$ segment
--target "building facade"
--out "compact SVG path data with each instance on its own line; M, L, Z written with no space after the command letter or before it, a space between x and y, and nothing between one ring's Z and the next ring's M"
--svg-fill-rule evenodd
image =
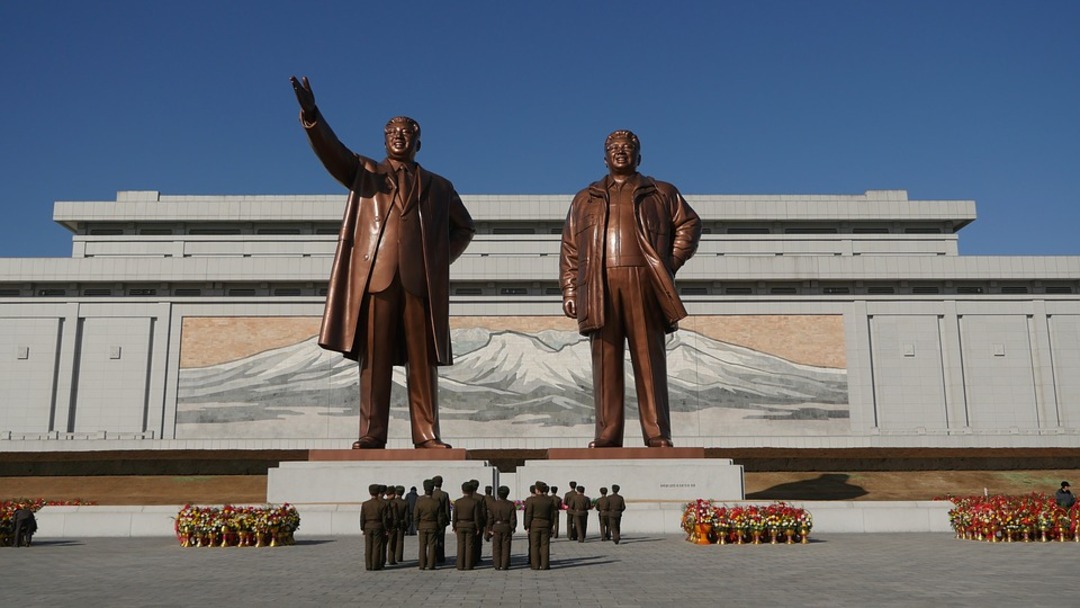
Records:
M675 445L719 447L1005 447L1076 446L1080 437L1080 257L958 256L959 231L976 218L974 201L909 200L905 191L868 191L861 195L687 196L705 226L699 250L676 278L690 315L667 341ZM356 365L315 345L344 196L175 196L129 190L112 201L56 202L53 219L73 232L71 258L0 260L0 450L347 447L358 433ZM592 438L591 366L587 341L561 313L558 273L560 234L571 196L463 195L479 231L464 255L451 268L451 321L455 365L439 369L442 436L459 448L580 447ZM402 373L396 373L390 447L410 446ZM628 447L637 443L633 381L627 378Z

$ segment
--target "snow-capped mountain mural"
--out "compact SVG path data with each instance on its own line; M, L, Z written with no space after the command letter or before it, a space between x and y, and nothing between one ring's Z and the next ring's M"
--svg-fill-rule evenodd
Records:
M533 333L481 328L453 330L455 365L440 368L440 414L446 436L446 426L491 433L491 424L509 424L523 432L559 434L566 427L591 427L593 420L591 359L588 340L573 331L544 330ZM231 436L313 437L352 437L358 412L358 374L355 363L318 347L314 338L213 366L180 369L177 411L177 432L188 437L217 436L212 427L228 424ZM770 354L716 340L685 329L667 337L670 402L676 429L694 421L684 416L720 408L744 421L798 421L801 427L823 421L844 421L848 418L847 370L798 364ZM407 419L403 368L395 368L392 416ZM629 429L637 416L632 366L627 359L627 421Z

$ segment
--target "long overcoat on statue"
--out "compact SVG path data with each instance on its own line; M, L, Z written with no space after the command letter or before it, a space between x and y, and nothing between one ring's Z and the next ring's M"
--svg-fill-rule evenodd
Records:
M701 223L698 216L672 184L641 175L633 194L638 242L647 262L651 283L664 316L668 332L674 331L687 313L675 287L674 277L676 272L696 251L701 232ZM560 284L564 301L574 299L580 334L587 334L604 327L604 251L608 209L608 188L611 179L609 175L579 192L572 201L562 235L560 262Z
M347 358L358 360L361 350L357 340L357 324L389 210L395 199L397 187L393 169L388 161L379 162L352 152L340 142L320 113L313 122L301 121L316 154L333 177L349 190L331 274L318 345L326 349L341 352ZM417 209L422 233L422 252L401 252L400 263L423 263L426 280L433 352L438 365L449 365L453 362L449 326L449 265L464 252L475 231L472 219L449 181L416 165L418 173ZM404 347L392 354L397 365L405 363Z

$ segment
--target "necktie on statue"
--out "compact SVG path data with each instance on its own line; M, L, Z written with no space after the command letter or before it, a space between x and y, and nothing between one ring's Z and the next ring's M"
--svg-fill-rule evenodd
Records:
M397 169L397 183L398 199L399 208L403 211L408 208L409 198L411 195L411 176L407 166L403 164Z

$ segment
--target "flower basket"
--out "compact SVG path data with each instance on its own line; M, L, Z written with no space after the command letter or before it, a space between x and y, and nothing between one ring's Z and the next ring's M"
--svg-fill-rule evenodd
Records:
M175 519L175 531L181 547L255 547L289 545L294 544L294 534L300 524L300 516L295 508L287 503L279 506L269 505L262 507L225 505L221 507L196 506L188 505L182 508Z
M783 502L766 505L715 505L709 500L699 499L685 505L683 513L682 526L687 533L687 540L696 544L761 544L764 538L769 544L786 544L807 543L812 523L812 516L804 509L795 507Z
M955 505L949 512L950 524L954 531L956 538L964 540L979 540L987 542L1033 542L1070 541L1080 542L1077 531L1080 520L1080 504L1068 509L1058 506L1052 497L1041 493L1015 496L1005 495L960 497L944 497Z

